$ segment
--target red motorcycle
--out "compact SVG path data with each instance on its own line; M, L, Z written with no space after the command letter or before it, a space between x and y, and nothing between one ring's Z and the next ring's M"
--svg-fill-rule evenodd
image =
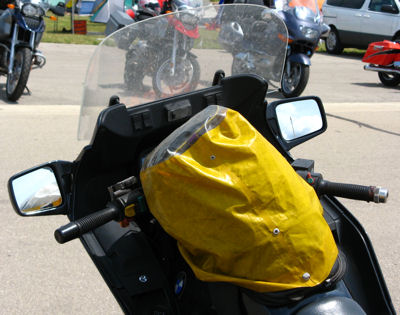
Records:
M166 97L176 95L193 89L197 86L200 76L200 70L197 58L191 51L194 45L194 41L199 37L198 25L199 21L198 11L192 9L199 6L200 2L196 0L189 0L185 1L177 0L167 2L168 7L161 12L166 14L179 10L179 14L167 15L167 19L155 20L153 25L149 22L150 27L146 28L145 32L137 32L134 27L131 28L132 40L127 52L126 57L124 76L125 85L131 90L146 92L149 88L144 85L145 76L151 77L153 90L158 97ZM159 51L166 51L164 46L166 42L171 43L168 54L160 56ZM147 62L142 62L144 58ZM166 40L169 38L173 40Z
M367 51L363 57L362 61L369 64L364 66L364 70L374 71L378 72L379 80L386 86L397 86L400 82L400 43L386 40L380 42L374 42L369 45Z

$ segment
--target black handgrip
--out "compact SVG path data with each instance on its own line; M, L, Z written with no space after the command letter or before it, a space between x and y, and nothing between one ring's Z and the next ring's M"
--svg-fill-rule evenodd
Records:
M72 222L57 229L54 233L56 240L61 244L69 241L79 237L85 233L106 223L113 220L118 218L120 211L115 205L111 205L106 208L102 210L93 213L89 215Z
M339 197L347 198L351 199L362 200L370 202L371 201L378 203L382 202L386 202L388 195L387 190L379 187L373 186L366 186L350 184L338 183L331 182L323 180L320 180L316 189L318 194L327 194Z

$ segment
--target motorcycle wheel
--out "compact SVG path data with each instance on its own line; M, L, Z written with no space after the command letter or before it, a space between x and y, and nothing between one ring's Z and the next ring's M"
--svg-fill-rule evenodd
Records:
M143 66L143 62L141 62L145 57L143 51L136 45L129 48L126 54L125 66L124 71L124 81L126 88L132 92L137 92L137 90L141 90L143 86L144 72Z
M336 29L332 28L329 33L328 36L325 40L325 45L326 49L329 54L341 54L343 50L343 48L340 41L338 33Z
M173 76L171 76L170 71L171 59L169 58L160 63L160 65L154 75L152 81L153 88L158 98L159 97L167 97L191 91L195 89L199 82L200 76L200 67L197 60L193 57L189 57L182 60L177 59L175 72Z
M235 57L234 57L231 68L231 74L234 75L243 73L248 72L249 72L249 70L244 68L242 62L238 59Z
M9 100L14 102L18 100L22 94L26 86L29 77L31 66L32 58L32 54L29 48L23 47L16 50L12 72L12 73L7 75L6 90L6 95Z
M400 85L400 75L398 74L389 74L381 72L378 72L378 75L381 82L386 86L393 87L398 85L399 83Z
M281 83L281 91L284 96L288 98L291 97L296 97L300 95L304 90L307 84L309 77L309 66L303 64L292 62L291 67L290 74L288 74L285 67L282 78Z

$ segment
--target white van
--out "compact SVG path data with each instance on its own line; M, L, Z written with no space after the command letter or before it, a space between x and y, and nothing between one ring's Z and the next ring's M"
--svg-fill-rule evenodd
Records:
M327 52L333 54L340 54L345 47L366 49L369 43L386 39L389 40L400 40L400 4L399 0L326 0L322 8L325 23L331 27L331 31L325 41Z

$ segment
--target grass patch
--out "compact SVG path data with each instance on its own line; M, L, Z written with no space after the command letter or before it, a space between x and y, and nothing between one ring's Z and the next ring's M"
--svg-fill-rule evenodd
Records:
M42 42L60 43L71 44L81 44L96 45L105 37L104 33L106 25L103 23L95 23L90 21L90 17L75 16L75 20L85 20L87 27L87 35L71 34L71 17L69 14L63 17L58 17L58 21L46 20L46 29L43 35Z
M342 53L342 55L352 56L357 57L361 57L365 54L366 50L361 49L349 48L345 48ZM320 44L317 52L322 53L327 53L324 42L321 44Z
M218 36L219 32L215 30L210 30L203 28L199 28L200 38L196 40L195 41L194 48L203 49L219 49L222 47L221 46L218 42Z

